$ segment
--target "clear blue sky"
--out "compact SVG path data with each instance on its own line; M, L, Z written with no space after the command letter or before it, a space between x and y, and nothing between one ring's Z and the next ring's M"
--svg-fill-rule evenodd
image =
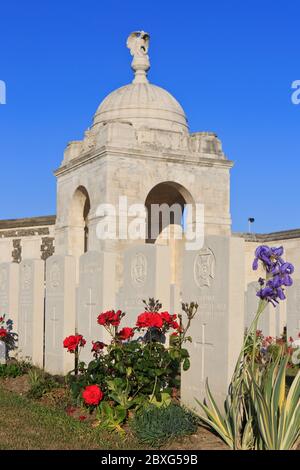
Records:
M139 28L151 33L150 57L152 66L149 77L152 82L169 90L184 107L192 131L215 131L222 140L225 154L236 163L231 175L231 207L234 231L246 231L248 215L256 218L255 231L262 232L300 227L300 107L291 103L291 83L300 78L300 48L299 31L300 3L283 0L193 0L181 1L81 0L2 1L0 11L0 78L7 84L7 104L0 107L1 204L0 219L40 215L55 213L56 182L52 172L61 162L64 148L69 140L81 139L98 105L110 91L131 81L130 56L125 44L128 33Z

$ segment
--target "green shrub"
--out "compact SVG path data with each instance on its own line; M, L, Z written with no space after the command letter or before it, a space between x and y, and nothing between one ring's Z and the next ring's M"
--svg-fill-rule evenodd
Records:
M194 414L180 406L175 404L170 404L169 406L163 407L157 407L153 405L149 405L136 412L131 422L131 427L138 440L142 443L155 447L159 447L165 443L168 440L178 437L195 433L197 430L197 418Z
M22 361L20 362L12 362L5 364L0 364L0 377L4 378L9 377L15 378L19 376L21 376L25 374L30 370L31 366L28 362Z
M27 394L28 398L38 399L42 397L46 393L55 388L59 387L60 385L55 379L48 374L46 374L42 371L35 369L29 372L30 389Z

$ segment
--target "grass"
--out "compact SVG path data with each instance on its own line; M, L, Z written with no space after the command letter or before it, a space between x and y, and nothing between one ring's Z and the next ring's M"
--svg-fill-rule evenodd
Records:
M98 428L93 428L68 416L64 411L50 408L34 402L28 399L6 391L0 388L0 450L39 450L43 449L72 450L90 450L94 449L115 450L138 449L142 447L134 441L132 437L122 438L118 435L106 433Z

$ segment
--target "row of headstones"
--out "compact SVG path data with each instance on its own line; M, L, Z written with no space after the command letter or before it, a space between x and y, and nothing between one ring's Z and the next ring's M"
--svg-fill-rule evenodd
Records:
M205 380L208 379L218 402L222 401L242 342L244 327L244 242L237 238L210 236L205 239L205 247L198 251L185 251L183 257L182 285L176 286L171 284L169 247L152 245L139 245L126 251L124 255L123 287L116 295L115 271L116 261L114 254L106 253L88 252L81 257L79 265L79 284L76 288L75 261L71 256L51 256L46 263L46 277L44 273L44 262L37 260L25 260L19 266L15 264L0 264L0 314L6 312L14 321L19 337L19 356L31 359L33 363L55 374L67 374L74 366L74 357L62 348L63 339L76 331L84 336L87 342L80 359L87 362L91 359L91 342L97 340L108 342L104 329L97 324L97 317L101 311L118 307L127 313L125 326L135 326L136 317L143 309L142 299L154 297L162 302L164 310L180 313L180 301L199 303L199 310L189 332L194 342L186 344L191 357L191 367L183 376L181 393L185 403L195 407L195 397L202 399L205 393Z
M193 301L199 304L198 314L192 324L190 332L193 342L186 344L191 357L191 367L183 376L181 393L184 403L195 407L195 397L203 400L205 393L205 382L207 377L218 402L223 400L242 342L244 329L257 306L256 291L248 289L246 307L244 301L244 250L243 241L237 238L210 236L205 239L205 247L198 251L186 251L183 256L182 285L171 285L170 256L168 246L140 245L126 251L124 255L123 287L116 295L116 259L113 253L88 252L81 257L79 265L79 283L76 287L75 260L70 256L51 256L46 263L46 277L44 262L39 260L26 260L19 264L0 264L0 314L7 313L14 321L15 329L19 335L18 356L31 359L33 363L54 374L65 374L74 368L74 356L62 348L63 339L76 331L84 336L87 342L82 351L80 359L86 362L92 359L91 349L92 341L108 341L105 330L97 324L97 317L101 311L117 308L127 313L123 326L135 326L136 317L143 309L142 299L154 297L162 302L164 310L170 310L174 313L180 313L180 301L189 302ZM293 300L289 300L289 307L296 319L299 309Z

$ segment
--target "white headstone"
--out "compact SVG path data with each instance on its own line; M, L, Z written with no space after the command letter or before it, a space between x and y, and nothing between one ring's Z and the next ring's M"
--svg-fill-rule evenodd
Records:
M287 299L287 310L286 314L287 318L287 338L292 337L295 341L299 338L298 336L300 332L300 279L295 279L292 286L288 288Z
M4 341L0 340L0 364L5 364L6 362L6 345Z
M13 322L13 332L18 333L18 309L19 307L18 302L19 280L19 264L15 263L1 263L0 266L0 316L6 313L6 320L10 318Z
M169 247L149 244L145 244L127 250L124 255L124 268L123 277L124 281L123 286L118 296L118 307L122 310L126 312L126 325L131 327L135 325L136 318L138 314L144 311L144 307L143 300L148 301L149 298L154 298L159 300L163 306L163 310L170 310L170 299L171 271L170 252Z
M91 251L86 253L80 257L79 266L78 314L78 323L77 327L78 333L82 335L87 342L81 353L80 360L87 362L92 359L91 349L92 347L92 341L107 341L104 328L97 325L97 317L101 312L115 308L116 274L116 258L114 253L96 252Z
M211 389L218 403L222 404L227 392L228 387L243 340L244 324L244 244L243 240L236 238L207 236L204 247L199 251L185 251L184 257L182 300L187 303L194 301L199 304L198 312L192 323L189 333L193 339L192 343L187 345L190 354L191 368L186 372L182 372L182 386L181 393L183 402L193 408L197 408L195 398L202 402L205 397L205 383L207 378Z
M19 336L19 354L22 358L31 360L35 366L43 367L43 351L44 329L44 262L40 260L25 260L20 263L19 310L18 332Z
M63 341L66 337L75 334L76 302L76 266L75 259L71 256L62 256L57 255L49 257L46 263L46 297L45 320L45 370L50 373L54 374L63 375L74 369L74 355L66 351L63 347Z

